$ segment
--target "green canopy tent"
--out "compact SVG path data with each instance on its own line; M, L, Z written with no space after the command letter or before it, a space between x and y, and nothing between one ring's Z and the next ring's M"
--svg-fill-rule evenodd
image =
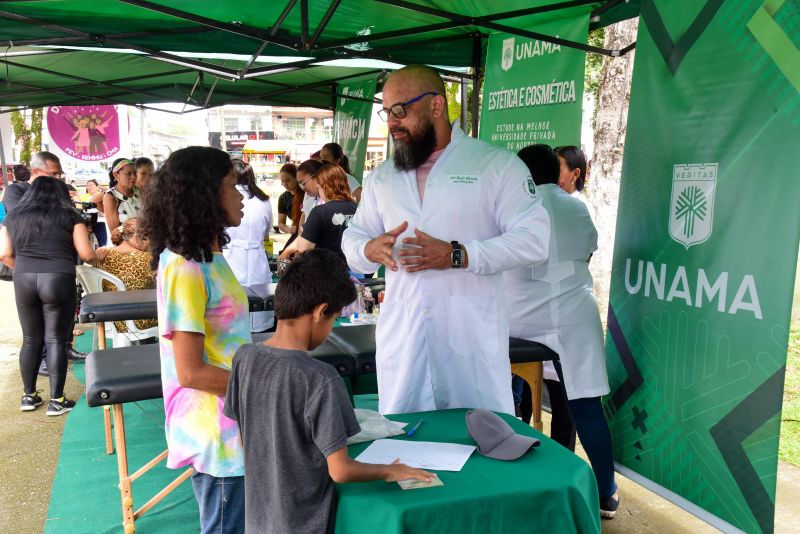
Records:
M290 0L266 3L258 0L219 2L125 0L101 2L89 0L11 0L0 3L0 46L6 45L5 55L0 55L0 71L5 83L0 88L0 105L24 107L86 103L119 103L143 106L157 102L184 102L191 110L236 103L308 106L335 109L337 81L379 73L375 68L332 65L327 61L365 59L390 61L397 64L436 63L440 72L462 78L462 96L467 97L463 80L473 79L472 131L477 133L479 89L488 33L501 31L612 56L627 53L634 43L621 50L606 50L534 32L537 24L548 17L590 12L594 28L639 14L639 0L571 1L511 0L501 4L447 0L419 3L402 0ZM263 61L262 57L285 58L280 61Z

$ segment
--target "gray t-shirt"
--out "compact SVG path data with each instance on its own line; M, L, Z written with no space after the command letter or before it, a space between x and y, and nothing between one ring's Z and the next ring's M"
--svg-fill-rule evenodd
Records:
M304 352L277 349L260 344L248 344L239 348L234 356L224 410L225 415L237 421L245 452L245 491L246 531L277 534L333 532L335 516L335 486L328 472L326 457L345 446L347 438L358 433L360 429L343 381L334 367L314 359Z

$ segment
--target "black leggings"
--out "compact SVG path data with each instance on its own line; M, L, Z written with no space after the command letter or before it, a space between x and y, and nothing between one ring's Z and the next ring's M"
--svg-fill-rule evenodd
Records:
M67 371L66 345L72 330L76 303L76 283L74 275L61 273L14 273L13 279L17 309L23 333L23 342L19 358L21 374L25 393L33 393L36 389L37 374L42 354L42 344L46 349L46 359L49 375L51 398L60 398L63 394Z

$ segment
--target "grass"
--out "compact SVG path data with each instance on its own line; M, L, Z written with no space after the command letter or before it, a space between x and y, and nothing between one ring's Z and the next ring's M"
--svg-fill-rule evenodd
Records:
M800 318L792 321L789 339L784 394L779 453L780 459L790 462L796 465L800 465Z

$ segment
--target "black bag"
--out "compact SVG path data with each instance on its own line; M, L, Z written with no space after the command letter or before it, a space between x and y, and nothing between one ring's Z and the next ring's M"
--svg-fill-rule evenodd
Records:
M0 280L5 281L13 281L13 270L4 264L0 263Z

